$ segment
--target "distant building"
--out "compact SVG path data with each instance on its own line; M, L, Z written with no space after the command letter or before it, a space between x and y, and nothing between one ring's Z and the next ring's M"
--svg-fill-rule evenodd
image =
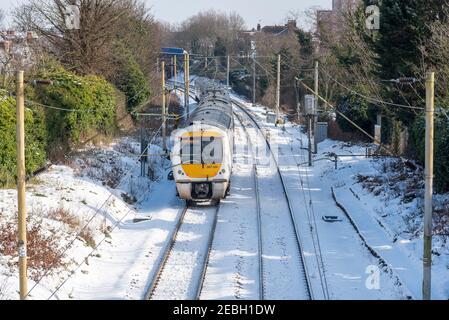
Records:
M332 5L332 10L319 10L317 13L317 33L321 38L326 37L339 37L343 31L342 27L343 25L341 20L342 16L342 13L349 12L355 10L362 0L333 0Z
M271 35L277 37L282 37L289 36L294 34L299 30L297 26L297 24L295 20L288 20L288 22L284 25L265 26L263 27L259 24L258 24L256 29L253 28L253 29L249 31L245 31L244 33L250 35L250 36L254 36L258 34L262 34Z
M31 46L35 43L38 38L34 32L18 32L11 30L6 31L0 31L0 67L1 71L6 72L10 68L12 68L12 63L18 63L23 66L32 65L32 53Z

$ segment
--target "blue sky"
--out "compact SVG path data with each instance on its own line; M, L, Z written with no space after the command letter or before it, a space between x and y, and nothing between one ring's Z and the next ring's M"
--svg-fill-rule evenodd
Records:
M263 25L279 24L283 22L290 10L301 11L313 6L319 6L325 9L330 9L332 4L332 0L193 0L189 1L181 0L145 0L146 3L153 8L153 12L158 19L168 22L173 23L179 22L192 15L198 12L212 8L218 10L227 12L234 11L238 12L246 21L248 27L255 27L259 21ZM0 0L0 8L6 11L24 0Z

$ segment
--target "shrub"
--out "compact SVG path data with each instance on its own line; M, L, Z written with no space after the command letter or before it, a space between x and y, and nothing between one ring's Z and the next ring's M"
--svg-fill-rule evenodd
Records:
M434 152L434 164L435 186L435 190L439 193L449 192L449 122L442 114L435 117L435 129ZM425 159L425 129L426 125L425 120L425 116L423 115L416 120L413 126L412 134L413 142L416 152L417 159L424 165Z
M28 263L31 279L37 281L44 275L47 270L52 271L56 271L67 266L67 265L64 261L65 256L60 254L60 239L52 235L46 235L43 229L42 225L36 224L29 228L27 233L28 241ZM17 238L17 224L13 222L0 225L0 254L9 257L15 257L10 264L18 265Z
M55 147L59 145L68 146L72 146L78 144L91 135L98 133L110 134L116 127L115 115L116 101L115 88L102 78L95 76L78 76L59 67L54 67L51 71L47 72L43 77L54 81L54 85L50 86L40 87L35 91L41 103L51 106L64 109L77 110L74 112L69 112L61 110L48 109L46 112L46 122L49 134L49 145Z
M0 92L0 186L13 185L16 177L16 103L15 99L11 97L7 97L5 92ZM41 108L25 108L25 145L26 173L30 174L45 164L46 156L47 137L45 123L44 114Z
M373 132L375 121L375 111L373 107L365 100L354 94L350 93L349 94L340 96L337 103L337 110L344 114L350 119L356 123L363 129L369 133ZM341 129L346 132L353 132L358 130L354 126L341 116L337 116L337 121Z
M117 87L119 89L125 93L126 97L128 110L131 110L148 100L150 96L149 83L142 70L134 57L123 44L117 44L115 51L116 63L118 66L118 72L113 82Z

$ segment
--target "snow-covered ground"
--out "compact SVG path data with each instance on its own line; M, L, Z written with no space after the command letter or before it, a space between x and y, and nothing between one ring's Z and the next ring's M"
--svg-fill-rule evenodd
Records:
M143 299L184 206L176 196L174 181L167 180L170 164L164 157L151 157L154 181L140 177L139 144L131 139L121 139L112 145L82 150L72 166L55 166L28 185L27 204L31 225L39 229L36 248L43 249L42 257L47 264L33 267L30 277L30 299ZM305 166L307 141L299 126L289 123L282 127L275 127L265 121L264 108L246 104L266 132L273 147L277 147L278 160L302 239L303 250L315 297L335 299L420 299L422 242L420 186L413 178L418 172L409 172L408 178L397 179L403 172L394 159L357 157L365 152L366 147L328 140L319 144L319 153L314 157L317 161L312 168ZM248 142L243 129L236 128L236 149L231 194L221 205L217 226L201 299L259 299L259 277L258 236L254 173L248 146L257 144L257 140ZM294 260L290 219L285 213L282 191L277 176L259 164L261 178L263 247L268 298L301 298L295 294L301 287L289 262ZM449 260L446 235L434 237L433 299L449 299ZM14 247L10 250L11 254L0 256L0 299L17 299L18 277ZM0 189L0 236L11 239L15 231L7 229L13 226L16 218L16 191ZM205 230L201 225L209 225L207 218L199 211L191 220L182 244L197 240ZM179 254L171 268L181 275L192 273L195 246L189 246L186 254ZM64 258L34 287L35 282L62 252ZM332 153L349 156L339 158L337 170L334 163L326 159ZM338 221L332 223L323 221L323 216L336 216ZM449 200L448 196L437 196L442 208ZM150 154L160 154L160 148L153 146ZM409 189L411 184L418 184L418 190ZM167 285L176 292L176 283Z
M421 171L412 163L412 169L406 169L404 163L396 159L386 158L367 158L362 156L370 145L362 146L327 140L319 144L319 153L313 157L317 161L312 168L307 167L307 152L300 148L307 148L307 140L300 127L289 123L279 129L265 122L264 109L245 104L258 118L263 127L268 127L272 145L278 148L279 162L286 181L296 214L303 223L299 223L303 231L304 245L308 251L309 262L314 273L322 261L331 299L421 299L422 265L422 194ZM447 234L434 235L432 295L434 299L449 299L449 251L447 245ZM436 196L437 208L447 206L449 195ZM324 216L335 216L341 221L330 223L323 220ZM339 158L337 170L331 154L346 155Z
M151 248L156 248L162 243L167 232L164 224L175 220L179 203L174 198L172 203L166 201L168 195L174 195L173 185L166 182L166 167L170 166L168 161L159 157L151 157L149 167L154 170L154 181L140 177L140 144L133 140L125 138L107 146L82 150L78 153L72 166L53 166L46 172L38 176L27 189L27 206L29 217L29 228L36 227L40 230L42 244L34 246L29 243L28 256L36 255L35 251L43 248L48 251L35 258L46 262L43 266L30 267L29 299L108 299L141 298L151 267ZM15 254L1 256L0 265L0 299L17 299L18 278ZM17 211L15 190L1 190L0 214L2 226L15 222ZM151 219L151 226L144 222L134 223L134 219L142 218ZM156 204L164 200L164 207L170 204L171 209L161 210ZM161 152L160 147L152 146L149 153L157 154ZM8 245L5 240L1 246ZM155 200L150 197L159 195ZM2 228L3 235L6 228ZM45 273L48 268L51 272Z

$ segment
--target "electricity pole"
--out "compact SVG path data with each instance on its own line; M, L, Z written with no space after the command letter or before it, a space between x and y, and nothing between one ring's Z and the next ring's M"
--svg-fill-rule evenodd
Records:
M255 107L256 103L256 58L254 54L253 59L253 104Z
M319 90L319 63L317 59L315 62L315 73L314 80L315 100L316 105L314 110L318 111L319 99L318 100ZM316 137L317 133L317 127L318 117L316 113L313 117L313 129L312 127L313 135L313 153L316 154L318 153L317 141Z
M177 92L177 55L174 55L173 58L173 72L174 84L175 96Z
M281 77L280 79L281 71L281 56L279 53L277 63L277 82L276 101L276 125L277 125L279 117L280 109L280 93Z
M187 94L187 54L184 54L184 106L185 112L187 115L188 102L186 92Z
M28 291L27 274L27 241L26 210L26 195L25 184L26 180L25 165L25 148L24 99L24 71L17 71L16 78L16 118L17 160L17 180L18 202L18 240L19 264L20 300L26 300Z
M308 116L307 114L308 124L308 157L309 167L311 167L313 166L312 149L312 132L313 118L314 116L309 114Z
M230 57L228 54L227 59L227 86L229 89L230 83Z
M185 53L185 71L184 69L185 77L185 110L187 116L190 112L189 108L190 108L190 82L190 60L188 52L186 55Z
M163 147L163 151L166 152L167 151L166 140L166 97L165 76L165 61L162 61L161 67L162 71L161 75L162 89L162 106L161 110L162 114L162 131Z
M432 254L432 225L433 203L433 190L434 140L434 86L435 82L434 77L434 72L428 72L426 80L426 128L425 151L425 188L424 221L424 241L423 264L423 300L431 300L431 276Z

